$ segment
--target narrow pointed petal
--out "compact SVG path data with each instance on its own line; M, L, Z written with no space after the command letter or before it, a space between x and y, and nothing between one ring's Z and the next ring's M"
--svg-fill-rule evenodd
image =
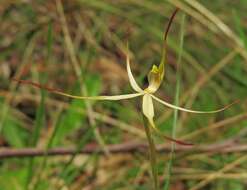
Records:
M143 97L143 102L142 107L143 113L146 117L152 126L153 125L154 125L153 119L154 115L154 110L152 98L150 95L151 94L145 94Z
M108 100L115 101L119 100L128 99L134 98L142 95L142 93L125 94L121 95L105 96L77 96L68 94L61 92L54 92L54 93L68 97L76 99L94 100Z
M130 84L133 89L137 92L141 92L143 91L139 86L135 80L132 73L130 65L130 59L128 54L127 53L126 63L127 67L127 71Z
M42 85L41 84L30 81L14 79L13 80L20 83L25 84L31 85L38 88L47 90L55 94L57 94L71 98L77 99L94 100L110 100L115 101L117 100L128 99L136 97L143 95L143 93L139 93L127 94L122 95L106 96L91 96L93 97L87 96L79 96L68 94L52 88Z
M193 113L204 114L211 113L215 113L220 112L228 108L237 102L234 102L220 109L210 111L206 111L192 110L176 106L160 99L153 95L150 96L155 99L157 101L164 105L173 109L175 109L186 112Z

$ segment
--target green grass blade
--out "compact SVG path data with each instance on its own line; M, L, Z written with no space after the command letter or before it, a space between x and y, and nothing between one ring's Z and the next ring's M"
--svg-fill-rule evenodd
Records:
M179 105L180 88L181 76L181 62L183 49L184 37L185 19L185 14L183 14L182 17L181 25L180 40L179 51L177 64L176 83L176 89L175 100L174 105ZM168 190L170 185L170 180L172 172L173 159L175 158L175 152L176 144L172 142L171 149L170 159L167 167L168 173L165 185L164 186L164 190ZM178 110L174 110L173 124L172 133L172 138L176 139L176 130L178 123Z
M246 36L243 26L242 28L241 20L236 10L233 10L233 14L236 27L237 31L238 31L239 35L242 40L244 44L245 48L247 48L247 34Z
M34 132L33 132L31 140L30 145L31 146L35 147L37 143L40 136L41 130L42 130L42 126L44 126L45 107L45 96L46 92L43 90L41 90L41 99L40 104L37 110L36 115L35 125ZM34 175L33 167L35 162L34 158L30 158L28 162L27 175L26 185L26 189L28 189L28 187ZM45 79L39 79L42 81ZM42 78L41 76L40 78Z
M48 26L47 37L47 43L46 50L47 48L46 56L47 64L51 63L50 62L51 55L53 43L53 27L51 21ZM38 172L37 176L37 180L34 186L34 189L39 189L39 186L41 182L41 178L43 171L44 173L47 165L47 159L48 159L47 155L45 155L40 165L41 170ZM52 142L53 141L54 133L56 133L57 129L57 127L55 127L54 131L51 138L49 139L47 147L46 148L46 152L49 149ZM41 77L42 82L44 82L46 80L46 76L44 73ZM45 96L45 94L43 96L41 95L41 104L43 108L44 106L44 99L42 97ZM43 122L41 120L39 126L41 127L42 124L43 126ZM42 117L41 119L43 120ZM42 94L42 91L41 92Z
M40 103L36 111L36 116L35 120L34 129L30 142L30 146L33 147L34 147L37 145L42 129L45 125L45 100L47 92L43 89L41 89L40 92ZM35 160L34 158L30 158L28 162L27 172L26 189L28 189L31 181L34 175L35 175L34 168ZM49 62L51 52L52 42L52 26L50 23L48 28L47 43L47 62ZM45 84L47 80L47 74L43 73L42 73L38 76L39 78L39 83L41 84ZM38 178L38 183L39 181L39 176Z

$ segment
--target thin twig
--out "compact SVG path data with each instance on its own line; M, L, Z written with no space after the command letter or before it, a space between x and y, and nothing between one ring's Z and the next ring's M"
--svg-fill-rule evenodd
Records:
M75 154L77 150L71 147L69 148L64 148L61 147L57 148L52 148L46 151L45 149L37 148L20 148L22 149L4 148L0 149L0 159L7 158L13 158L30 157L43 156L68 155ZM235 142L230 142L225 143L220 143L208 145L187 146L177 145L175 152L187 152L194 151L192 152L213 153L226 153L243 152L247 152L247 144L239 144ZM148 146L146 143L130 142L128 143L116 144L112 145L108 145L107 147L110 153L131 153L135 152L146 153ZM104 153L100 147L96 145L88 145L78 152L78 154L88 154L95 153L102 154ZM170 148L169 144L163 144L165 145L160 145L156 147L157 151L161 153L164 152L170 152Z

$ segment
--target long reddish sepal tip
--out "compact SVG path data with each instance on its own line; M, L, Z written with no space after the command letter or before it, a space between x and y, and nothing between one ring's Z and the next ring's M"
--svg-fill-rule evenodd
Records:
M31 85L41 89L43 89L53 92L60 92L58 90L51 88L41 84L26 80L17 79L15 78L10 79L12 80L19 83L24 84Z
M187 146L193 146L194 144L186 142L179 140L174 139L170 137L162 135L162 136L168 140L176 143L177 144Z
M168 31L169 33L170 28L175 16L179 10L179 7L178 9L177 7L171 16L169 20L169 22L166 29L164 37L164 38L165 43L168 35Z

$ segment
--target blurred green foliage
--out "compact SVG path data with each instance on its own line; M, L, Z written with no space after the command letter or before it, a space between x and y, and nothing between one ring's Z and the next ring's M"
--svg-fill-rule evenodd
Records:
M92 129L98 129L99 133L106 144L117 144L134 141L147 142L143 137L119 129L119 123L122 122L140 131L144 130L140 113L141 107L140 102L135 100L116 102L90 102L94 112L98 114L95 127L90 125L88 111L84 101L66 99L29 86L22 85L12 88L13 83L10 79L18 74L21 78L36 81L72 94L81 94L81 80L89 95L110 94L123 94L130 91L125 74L125 58L123 51L127 38L133 55L132 60L132 68L139 84L147 85L146 75L151 66L160 61L164 26L175 7L170 1L128 0L111 1L89 0L63 1L68 27L84 78L78 79L73 71L61 24L61 19L57 12L56 1L38 1L2 1L0 9L0 108L0 123L4 120L0 138L1 148L39 147L45 150L56 147L74 147L77 151L86 146L99 146ZM215 67L225 56L234 51L235 43L221 32L213 32L196 18L187 15L188 21L185 29L184 46L182 55L180 101L182 105L201 110L213 110L238 99L240 103L221 113L213 115L178 114L177 136L181 137L208 127L206 132L188 139L195 144L206 144L221 143L238 136L247 124L246 117L218 128L210 130L210 126L218 122L224 121L240 114L246 114L247 76L246 60L239 53L214 75L202 85L197 93L193 94L193 87ZM23 158L0 159L0 190L35 189L44 190L53 189L79 189L86 188L107 190L114 189L132 189L139 190L150 189L152 185L149 175L148 160L147 154L135 152L130 154L112 154L108 156L95 154L54 157L45 156L33 159ZM240 152L224 154L218 153L213 155L187 151L175 155L171 177L171 189L190 189L207 177L200 178L201 174L209 174L218 171L244 154ZM201 0L199 2L226 23L247 48L246 14L247 0L209 2ZM168 41L168 63L166 67L165 81L157 95L170 102L174 101L176 92L175 88L177 67L176 62L179 51L179 30L181 15L180 13L172 26ZM224 174L232 174L236 178L226 175L215 179L201 189L221 190L226 189L242 190L246 188L246 161ZM173 116L168 108L155 104L157 125L165 134L171 136L173 125ZM161 185L165 183L167 173L166 169L170 154L159 153L158 156ZM245 135L236 143L247 143ZM106 114L113 120L107 121L102 119ZM155 143L164 143L163 139L157 138Z

